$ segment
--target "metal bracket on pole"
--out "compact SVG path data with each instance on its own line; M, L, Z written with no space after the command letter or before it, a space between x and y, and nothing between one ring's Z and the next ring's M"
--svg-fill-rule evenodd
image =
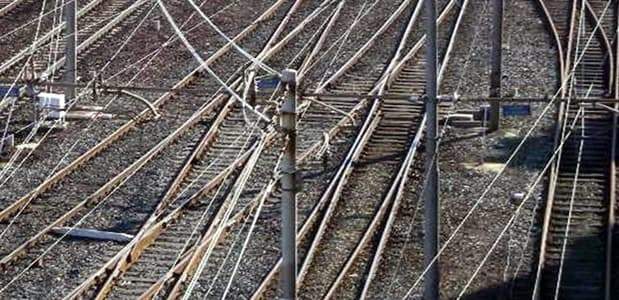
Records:
M281 278L280 282L282 293L281 299L291 300L296 298L296 267L297 263L296 242L296 195L297 189L296 166L296 109L297 95L296 91L297 79L297 74L295 70L286 69L282 72L281 81L284 85L286 89L286 94L280 110L281 114L281 126L287 137L284 155L281 168L282 175L281 180L282 197L281 201L282 229L282 237L281 241L282 253L282 266L280 274Z

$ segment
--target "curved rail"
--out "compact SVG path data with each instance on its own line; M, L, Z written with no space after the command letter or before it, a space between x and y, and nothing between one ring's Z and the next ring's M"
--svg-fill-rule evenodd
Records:
M121 251L123 252L110 260L99 270L70 294L70 298L76 298L88 291L98 281L107 276L104 285L98 289L97 299L103 298L110 290L116 279L128 270L139 258L143 251L151 245L163 230L163 222L151 225L160 218L178 190L181 184L189 174L198 157L202 155L208 145L212 143L218 129L231 111L234 101L230 100L219 114L217 119L213 123L209 131L187 159L185 164L162 199L150 218L142 227L142 232L151 232L136 235L134 242ZM266 47L257 59L265 60L272 56L280 50L319 14L314 13L304 20L283 39L273 47L274 42L282 31L276 30L277 34L273 34L270 39L270 47ZM164 276L159 284L155 284L144 296L152 297L159 292L165 282L170 278ZM177 209L165 218L169 220L171 215L175 219L179 217L182 212L188 208L183 204L181 209ZM175 267L177 272L183 273L188 261L184 260ZM273 11L269 10L260 19L266 18ZM279 28L283 28L288 21L280 23ZM241 82L240 78L234 82L238 86ZM238 215L231 219L236 220L242 218ZM223 170L222 177L230 171ZM192 252L199 248L203 250L203 246L198 246ZM269 135L266 140L271 140L273 136ZM207 234L203 242L207 244ZM290 10L288 15L292 14L295 10ZM242 156L247 157L249 151ZM279 7L281 2L274 4ZM216 187L210 183L209 186ZM219 174L216 178L220 178Z
M31 192L16 201L11 205L0 212L0 221L3 221L16 212L26 203L31 199L38 196L67 175L75 170L81 165L94 157L100 152L108 147L138 125L141 120L149 118L151 112L149 109L145 109L134 118L119 128L114 132L62 169L41 184ZM279 0L260 17L236 36L233 40L236 42L250 34L259 24L271 16L286 0ZM201 68L196 68L173 86L172 90L181 89L192 82L197 74L200 72ZM221 57L231 49L232 44L228 43L206 60L207 64L211 64ZM158 108L162 106L176 94L175 92L167 92L156 100L152 105Z
M616 224L617 191L616 184L617 177L616 162L617 158L618 128L619 116L615 113L612 117L612 123L611 156L611 161L609 175L610 175L609 198L609 207L611 208L608 215L606 259L607 263L605 275L606 277L605 299L612 299L619 296L619 292L612 288L614 276L612 273L616 266L617 261L613 257L615 249L612 248L616 242L616 238L612 234L617 231ZM613 90L615 97L619 94L619 58L619 44L617 41L619 34L615 33L615 74ZM619 16L615 24L615 28L619 29ZM615 104L614 109L619 111L619 104Z
M5 266L15 260L21 253L44 237L45 232L49 231L54 226L61 224L71 216L76 214L89 204L95 203L112 189L115 185L135 172L142 167L153 157L162 150L185 131L200 121L201 114L195 114L178 129L134 163L111 180L86 199L75 206L68 212L24 243L20 245L12 252L0 261L0 266ZM94 147L89 150L39 186L27 195L19 199L0 213L0 219L5 220L50 188L54 184L58 182L105 148L110 146L117 139L126 134L144 118L150 115L151 111L146 109L133 119L121 127ZM249 34L257 25L260 21L266 18L275 11L273 7L260 18L249 26L235 37L237 40ZM174 90L191 83L202 68L197 68L175 85ZM212 63L230 49L231 45L227 44L210 57L207 63ZM158 108L175 94L169 91L152 104ZM213 101L200 113L209 113L220 101ZM274 4L275 8L285 2L281 0Z
M560 68L559 78L561 83L565 82L566 71L565 62L566 64L564 50L559 33L551 15L548 9L545 4L544 0L536 0L540 7L546 20L547 25L550 27L550 33L554 39L556 44L555 44L558 55L558 60ZM563 92L565 89L562 89Z
M586 139L585 153L579 152L578 157L583 159L583 169L581 177L587 177L581 180L585 183L578 182L578 173L580 162L576 168L576 173L572 175L575 161L572 147L563 149L551 172L548 184L548 190L546 206L543 220L536 272L536 279L533 289L533 298L538 299L543 295L549 296L542 290L542 281L549 281L540 278L553 270L546 270L547 256L552 255L555 261L557 253L556 238L551 242L551 230L553 230L552 236L564 233L566 237L571 229L582 225L580 221L572 220L572 212L578 220L585 215L594 213L580 207L585 203L606 202L592 197L580 195L579 189L595 189L597 176L608 176L614 182L614 157L610 156L610 171L597 173L595 166L602 163L604 155L600 153L596 156L591 156L595 149L606 142L604 135L599 133L595 134L595 130L604 131L601 121L597 116L604 113L596 109L588 108L584 118L589 125L586 129L588 137L570 137L572 144L577 143L579 139ZM585 15L578 15L579 19L589 15L592 19L592 35L600 35L601 46L606 54L610 63L607 70L609 74L604 85L607 89L611 89L612 83L616 85L615 78L616 71L614 61L617 57L611 49L609 41L593 9L588 2L585 2ZM608 233L604 241L606 245L604 251L606 264L604 272L605 279L603 281L600 293L601 298L609 299L610 283L608 276L610 272L610 262L612 237ZM571 27L568 44L568 52L572 51L576 20L576 3L574 2ZM559 113L562 118L557 119L559 124L564 123L563 119L573 118L573 113L565 114L570 108L561 106ZM612 136L608 136L611 149L611 154L615 152L616 135L615 128L617 123L613 123ZM579 284L571 280L565 284L569 285L570 293L584 292ZM556 282L554 287L550 279L552 290L547 293L561 293L561 281ZM596 293L593 280L588 285L586 293L592 296ZM581 257L583 272L587 272L586 263L593 264L592 259ZM569 212L567 223L569 227L564 226L566 203L569 199ZM593 80L587 80L584 73L580 71L572 76L579 76L581 81L588 82ZM609 208L609 214L606 218L606 224L610 227L613 213ZM597 222L595 216L591 215L586 218L593 223ZM559 257L562 267L564 258L564 250L562 250ZM612 203L614 195L610 195L608 190L603 197L609 197ZM563 132L562 126L558 126L557 137ZM609 189L614 194L614 183L607 183L611 185ZM565 198L566 194L569 195L567 188L572 190L571 197ZM595 277L593 273L586 276L588 280ZM567 83L564 79L562 87L568 89ZM598 58L594 56L587 59L591 61ZM582 55L586 56L588 52L584 50ZM562 161L561 156L568 156ZM564 248L568 242L564 240ZM579 200L574 205L575 198ZM569 62L566 62L565 66L569 66ZM565 78L571 74L564 74ZM561 277L557 276L557 280L561 280ZM554 254L549 254L552 249ZM599 60L600 64L605 63ZM615 120L615 115L611 118ZM571 255L579 255L575 253Z
M608 65L608 79L607 85L610 91L613 86L615 77L614 72L615 72L614 68L615 64L614 63L615 57L613 49L611 42L605 30L602 25L602 20L599 19L594 10L591 6L590 2L587 0L585 4L587 11L593 19L590 24L595 27L598 27L596 31L601 35L601 40L602 40L609 60ZM605 19L609 17L607 12Z
M567 65L569 65L572 41L572 34L574 21L570 22L570 34L567 49L569 54L564 56L564 47L560 37L560 34L550 12L545 4L544 0L537 0L537 2L543 10L547 25L550 27L551 33L555 37L556 47L559 54L560 70L560 84L559 88L561 98L564 98L566 94L568 81L567 78ZM553 202L551 200L556 187L557 169L556 159L551 168L550 167L548 186L546 196L546 206L542 226L546 229L550 221L550 214ZM564 104L560 103L557 107L557 115L554 142L555 149L559 144L563 127L559 124L563 124ZM540 239L540 253L545 252L547 236L547 231L543 230ZM540 254L537 269L539 273L543 258ZM574 9L572 9L572 20L574 17ZM533 287L535 292L538 287Z
M329 187L323 194L318 206L320 208L327 203L331 198L338 199L351 171L352 163L360 158L362 151L368 148L367 144L382 120L389 120L389 116L379 117L381 109L381 103L375 101L362 128L361 133L345 159L349 164L342 165ZM346 264L329 287L326 298L332 298L344 275L351 266L363 247L367 243L368 237L381 219L382 214L390 204L390 201L383 201L368 228L367 233L357 245L353 252L349 257ZM383 73L378 83L370 94L378 92L382 94L389 78L399 74L393 70L402 70L405 63L414 57L414 53L420 49L420 42L416 44L403 60L401 51L404 45L404 40L399 46L387 69ZM251 299L257 299L265 292L279 265L279 261L264 280ZM330 200L330 204L326 209L320 225L324 232L325 222L335 210L335 200ZM408 148L409 154L403 166L398 173L408 169L406 165L411 162L415 152L417 143L412 143L413 147ZM297 278L298 284L301 284L305 274L311 253L308 253ZM313 214L312 214L299 233L299 238L304 238L306 230L315 219ZM452 0L446 7L437 23L441 24L449 11L456 2ZM413 141L418 141L421 137L422 127L418 127L418 137ZM311 249L314 249L319 238L315 237ZM349 68L355 64L349 61L344 67ZM417 18L418 12L412 15L412 23ZM343 74L346 72L336 72L336 74ZM337 79L330 79L334 83ZM360 58L355 56L354 61ZM317 235L321 232L319 227ZM411 32L408 27L406 32ZM422 126L426 122L421 121ZM374 43L369 41L365 44ZM397 186L394 181L393 186Z

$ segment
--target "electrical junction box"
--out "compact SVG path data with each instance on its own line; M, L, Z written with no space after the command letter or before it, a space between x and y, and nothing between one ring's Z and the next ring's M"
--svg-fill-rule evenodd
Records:
M65 99L65 95L61 94L47 93L40 93L36 96L38 96L39 102L39 106L41 109L58 110L64 110L66 107Z
M39 108L43 114L45 114L48 119L64 121L66 115L65 108L66 110L65 94L43 93L39 93L37 96L39 100Z

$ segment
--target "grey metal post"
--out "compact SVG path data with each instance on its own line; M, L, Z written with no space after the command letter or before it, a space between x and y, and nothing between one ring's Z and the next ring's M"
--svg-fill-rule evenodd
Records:
M281 278L280 281L282 293L281 299L296 299L296 267L297 263L296 252L296 158L296 81L297 75L296 70L286 70L282 71L281 82L285 85L287 92L281 110L281 125L288 138L285 147L285 153L282 162L282 171L283 175L281 179L282 197L281 201L282 229L281 245L282 249L282 266L280 274Z
M70 84L76 84L76 61L77 57L76 52L77 37L76 22L76 14L77 0L67 2L64 11L64 18L66 23L65 32L65 56L66 58L65 63L64 82ZM65 89L65 96L67 100L73 99L75 96L75 86L67 86Z
M255 77L254 79L250 81L250 86L248 98L249 104L252 106L256 106L256 99L257 97L256 92Z
M428 184L424 191L424 264L426 267L432 263L434 258L438 252L439 228L438 219L439 212L438 189L437 142L438 115L437 92L437 80L436 13L435 0L425 0L426 18L426 81L426 97L427 131L426 148L427 152L426 159L427 180ZM430 267L425 277L424 300L439 300L439 274L438 261L435 261Z
M247 95L245 95L246 98L248 102L251 106L256 106L256 72L253 70L251 71L247 79L248 88L247 91Z
M40 116L39 117L38 101L36 93L34 86L31 81L29 81L26 87L26 95L30 100L33 107L33 121L35 125L38 124Z
M489 93L490 97L497 98L501 98L501 79L502 73L501 69L502 55L502 33L503 11L503 0L492 0L492 30L491 37L492 41L491 60L490 85L490 89ZM499 129L500 123L500 104L497 100L490 103L489 130L491 131L495 131Z

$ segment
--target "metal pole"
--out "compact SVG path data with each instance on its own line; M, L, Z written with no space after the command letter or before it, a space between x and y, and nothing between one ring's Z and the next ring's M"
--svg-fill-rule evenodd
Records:
M617 127L618 117L617 113L613 113L611 120L612 120L612 143L610 157L610 173L609 204L610 209L609 213L607 229L606 258L607 263L605 273L605 291L604 300L617 299L616 291L613 287L616 280L612 274L616 267L616 262L613 255L617 251L612 249L616 241L614 235L616 231L616 216L614 208L616 207L617 200L616 191L616 160L615 162L617 147ZM616 98L619 91L619 76L617 76L619 69L619 63L616 58L619 53L619 43L615 43L615 51L614 82L613 98ZM615 3L615 11L619 13L619 2ZM615 26L619 30L619 20L616 20ZM619 109L619 105L615 104L613 108L615 111Z
M438 189L438 181L437 148L438 109L437 104L437 75L436 26L436 13L435 0L425 0L426 18L426 71L426 111L428 123L427 128L427 149L426 162L427 177L428 184L424 191L424 264L426 267L431 264L438 251L439 230L438 219L439 212ZM424 300L439 300L439 276L438 261L435 261L429 268L424 281L425 286L424 291Z
M36 125L40 121L39 118L39 113L37 97L35 89L32 83L33 82L31 82L27 84L26 89L26 94L27 96L30 100L33 107L33 121L36 127Z
M64 11L64 16L66 24L65 37L65 54L66 60L65 64L64 81L65 83L74 84L76 83L76 61L77 57L76 52L77 37L76 22L76 4L77 0L67 2ZM73 99L75 96L75 87L67 86L69 87L65 87L65 96L67 100Z
M502 55L502 33L503 11L503 0L492 0L492 16L493 20L492 25L492 46L491 59L490 86L489 96L493 98L500 98L501 94L501 79L502 73L501 69ZM489 127L489 131L495 131L499 129L500 125L500 104L497 102L491 102L490 106Z
M282 198L281 203L282 225L282 236L281 240L282 254L282 267L280 275L281 277L280 281L282 293L281 299L296 299L296 204L296 100L296 81L297 75L296 70L287 70L282 71L281 82L285 85L287 92L281 110L281 125L287 137L285 148L285 154L282 161L282 171L283 175L281 179Z
M255 81L256 76L256 72L255 70L251 70L246 76L246 87L244 97L250 105L255 107L256 105L256 79Z

